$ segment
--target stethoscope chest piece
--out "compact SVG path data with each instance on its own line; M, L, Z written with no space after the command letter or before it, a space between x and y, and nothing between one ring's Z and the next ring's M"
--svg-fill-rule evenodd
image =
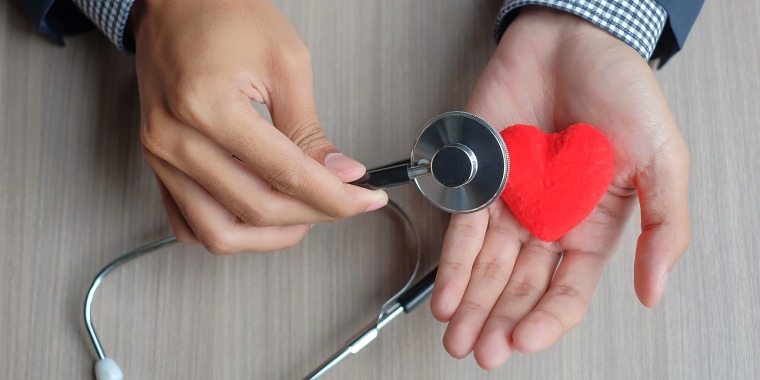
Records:
M477 211L488 206L500 196L506 183L509 171L509 156L503 139L490 124L478 116L467 112L453 111L439 115L425 124L415 141L411 151L410 159L367 171L363 177L351 184L371 189L379 189L414 183L426 199L441 210L452 213L468 213Z
M442 210L452 213L464 213L475 212L488 206L501 195L507 180L509 169L509 159L506 147L502 138L490 124L478 116L467 112L453 111L435 117L426 124L414 143L411 153L412 172L415 168L428 168L430 175L413 176L412 180L423 195L434 205Z

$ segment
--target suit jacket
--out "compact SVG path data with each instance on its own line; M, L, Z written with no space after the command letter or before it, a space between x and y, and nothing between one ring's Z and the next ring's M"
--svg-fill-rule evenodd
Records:
M71 35L83 32L92 28L93 24L86 18L70 0L18 0L24 8L31 19L38 27L39 31L48 36L61 45L64 45L63 36ZM687 37L703 5L704 0L656 0L666 11L668 15L667 22L651 58L659 58L662 65L683 47Z
M93 28L94 26L84 14L69 0L18 0L31 20L37 27L40 32L47 36L60 45L64 45L63 37L84 32Z
M704 0L655 0L668 12L668 19L664 30L661 35L652 58L660 58L660 67L684 46L686 38L690 31L703 5Z

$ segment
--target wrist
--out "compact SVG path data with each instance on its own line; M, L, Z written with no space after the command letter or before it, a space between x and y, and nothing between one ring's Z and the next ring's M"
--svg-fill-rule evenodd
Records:
M494 33L498 41L515 19L523 18L525 11L529 7L559 10L563 13L574 15L599 29L613 36L632 48L642 57L647 60L651 57L665 25L668 15L664 8L655 0L620 1L598 0L506 0L498 16Z
M145 13L145 8L150 6L150 0L135 0L131 9L130 8L130 12L127 25L127 31L130 35L134 36L135 42L137 39L137 35L139 31L146 12Z
M515 19L512 26L527 30L532 30L539 33L542 38L547 38L551 41L558 43L576 38L583 38L592 37L600 35L609 35L608 33L585 20L573 14L544 6L526 6L521 8L519 14Z
M606 31L583 19L570 13L543 6L527 6L522 8L518 16L506 31L499 45L496 54L502 62L510 62L514 64L519 64L520 57L532 57L537 63L545 68L557 69L556 65L567 65L571 60L583 56L600 58L604 57L611 60L620 59L640 58L636 52L627 44Z

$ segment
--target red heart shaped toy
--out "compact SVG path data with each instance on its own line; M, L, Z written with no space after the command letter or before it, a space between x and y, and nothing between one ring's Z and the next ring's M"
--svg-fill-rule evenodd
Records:
M580 223L592 212L611 183L614 161L611 145L603 134L588 124L576 124L558 133L548 134L531 125L516 125L505 129L500 133L507 147L510 160L510 170L508 180L501 197L508 205L519 222L535 236L544 241L554 241L568 232Z

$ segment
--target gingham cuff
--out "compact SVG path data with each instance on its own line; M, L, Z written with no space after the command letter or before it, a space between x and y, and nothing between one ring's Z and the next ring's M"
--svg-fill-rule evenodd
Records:
M125 29L131 8L135 0L72 0L88 17L116 46L120 50L124 51L126 48L124 38Z
M571 13L586 20L617 37L635 49L645 60L649 60L666 23L667 13L655 0L506 0L497 18L494 32L496 40L498 41L509 23L513 20L515 11L522 6L533 5L545 6Z

